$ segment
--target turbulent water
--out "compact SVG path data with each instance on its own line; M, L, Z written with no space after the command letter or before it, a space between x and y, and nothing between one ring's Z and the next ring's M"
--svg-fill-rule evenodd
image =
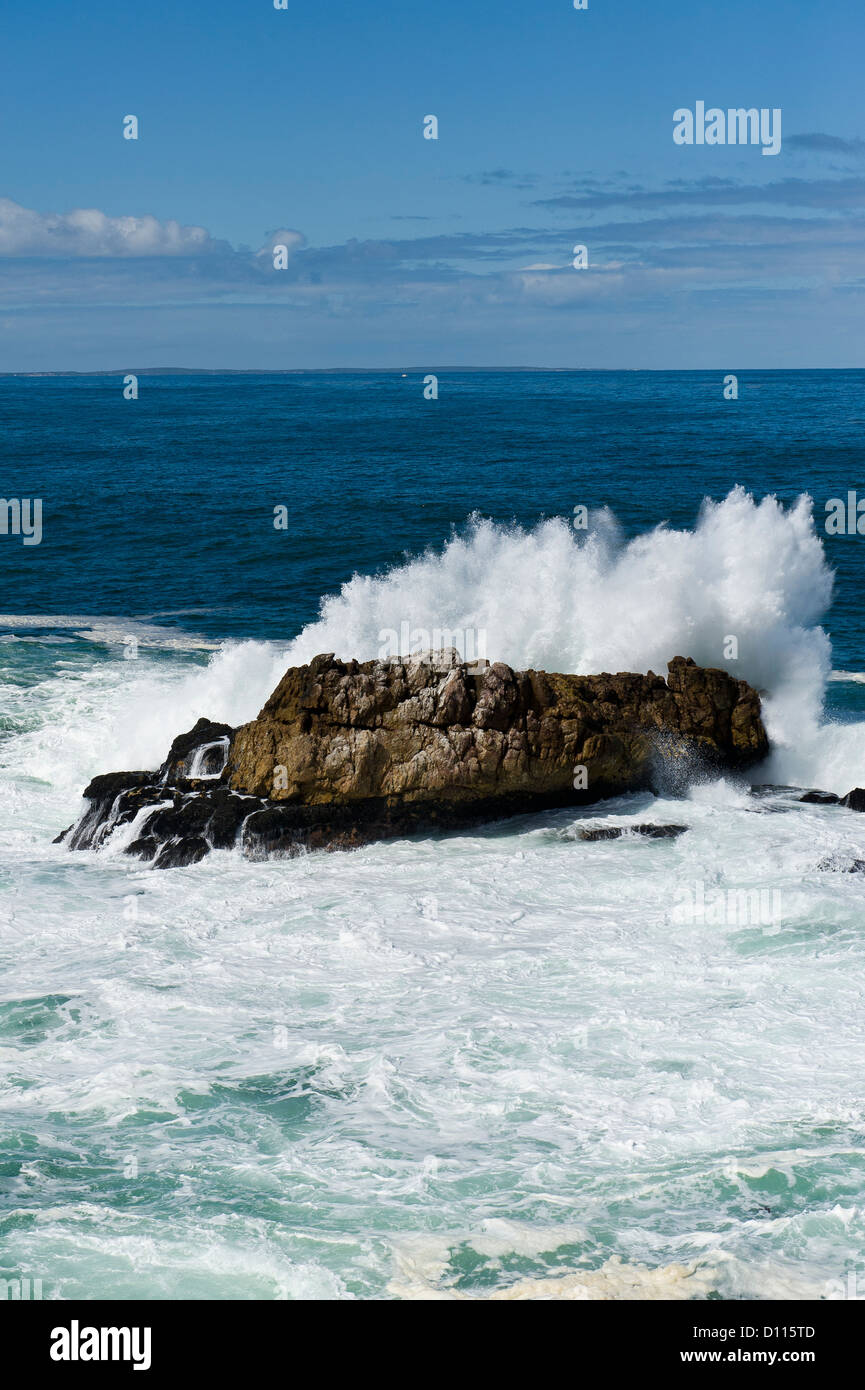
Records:
M833 578L820 514L823 498L716 487L710 503L694 481L688 520L667 524L649 488L642 525L592 478L597 499L587 531L574 530L571 505L526 516L525 495L504 519L483 493L454 530L427 517L408 558L358 565L303 622L272 616L258 590L240 619L231 564L189 559L187 612L158 572L126 589L119 571L92 553L89 578L45 537L31 586L12 580L0 637L0 1276L42 1278L45 1297L243 1298L824 1297L865 1255L865 1115L861 1063L865 1016L865 878L842 870L865 855L865 819L839 808L800 804L785 784L844 792L865 782L861 669L850 571ZM416 627L484 630L488 655L516 665L577 672L664 669L676 653L728 669L762 689L774 753L752 782L706 781L675 803L643 795L509 821L465 835L422 838L262 865L219 851L194 867L157 872L118 853L72 854L50 841L79 811L81 789L97 771L158 765L172 737L202 716L236 723L254 716L286 667L322 651L368 659L404 620ZM653 821L688 825L678 840L580 841L580 826ZM279 554L281 581L300 589L335 562L326 541ZM621 415L644 388L635 378L605 387ZM375 504L356 520L358 552L370 546ZM723 658L728 636L738 638L738 659ZM594 500L584 485L567 500Z

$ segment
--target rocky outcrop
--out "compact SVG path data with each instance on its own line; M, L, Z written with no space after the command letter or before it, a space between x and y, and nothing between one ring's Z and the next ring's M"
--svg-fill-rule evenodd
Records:
M201 717L190 731L175 738L165 761L157 772L157 778L161 784L174 784L180 779L197 780L220 776L225 766L234 729L229 725L212 722Z
M582 829L577 833L580 840L588 842L597 842L631 838L674 839L687 832L688 827L676 824L669 825L661 824L637 824L631 825Z
M865 812L865 788L854 788L843 797L820 790L811 790L798 798L800 802L821 805L839 805L856 812Z
M756 691L722 671L697 667L690 659L674 657L666 680L652 673L581 676L514 670L502 663L465 665L454 651L410 660L343 662L328 654L287 672L257 718L235 730L203 720L176 740L158 773L119 773L96 778L84 792L90 805L77 825L64 834L71 849L93 848L118 835L123 849L163 867L196 861L212 849L239 845L250 858L261 858L311 848L348 848L376 838L452 828L551 807L583 804L620 793L648 788L676 792L705 770L745 768L769 751Z
M824 871L862 874L865 870L865 861L857 858L846 858L835 855L823 858L818 864L817 868Z

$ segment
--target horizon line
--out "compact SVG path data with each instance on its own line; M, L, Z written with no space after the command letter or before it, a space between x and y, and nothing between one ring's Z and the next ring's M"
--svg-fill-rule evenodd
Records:
M95 368L90 370L68 369L0 371L0 378L84 377L160 376L183 375L262 375L273 376L315 374L339 375L350 374L426 375L445 372L456 373L653 373L712 374L730 372L730 366L709 368L677 367L625 367L511 366L465 365L446 364L441 366L414 367L410 366L258 368L155 367ZM823 367L740 367L735 368L738 373L751 372L865 372L865 366Z

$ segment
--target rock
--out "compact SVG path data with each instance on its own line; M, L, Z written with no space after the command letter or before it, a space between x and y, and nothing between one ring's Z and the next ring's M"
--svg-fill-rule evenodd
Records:
M621 793L646 789L676 792L707 771L746 768L769 750L756 691L720 670L704 669L679 656L670 661L668 681L652 673L585 676L514 670L502 663L467 665L452 651L421 658L345 663L328 654L287 672L256 719L236 730L203 719L175 741L157 774L123 773L95 779L85 794L91 803L67 841L72 849L95 848L119 827L134 822L126 851L162 867L197 861L210 849L239 845L251 859L295 853L308 848L348 848L384 837L458 828L514 814L591 802ZM686 827L644 827L640 834L681 833Z
M645 824L612 827L602 827L594 829L582 829L577 833L580 840L593 842L638 836L655 839L675 838L689 830L688 826L673 824L668 825Z
M133 817L125 812L129 797L133 797L137 791L149 789L153 781L153 773L141 771L103 774L94 778L82 794L91 803L88 809L78 822L55 839L55 844L70 836L67 847L71 849L93 848L118 824L124 823Z
M172 783L181 778L193 779L220 775L225 765L231 738L234 732L231 726L212 722L200 717L193 729L175 738L166 760L156 775L160 782Z
M801 787L785 784L752 784L749 789L752 796L759 797L768 797L786 793L799 793L803 790Z
M860 873L865 872L865 860L855 859L843 860L836 857L828 857L820 861L817 866L819 870L850 873Z
M865 789L860 788L856 788L852 790L842 799L841 804L849 809L859 812L865 811Z
M214 786L213 777L220 778L233 729L201 718L193 729L175 739L165 763L155 772L125 772L96 776L83 793L90 805L77 824L57 838L56 843L66 838L69 849L96 849L117 829L138 820L137 833L124 850L128 854L155 861L162 867L181 862L195 862L212 848L230 848L235 844L240 823L259 803L234 794L220 782ZM193 780L182 775L183 769L192 766L206 768L209 751L216 747L222 748L219 771Z
M236 731L229 759L230 786L272 800L315 804L398 797L404 805L432 798L446 806L511 796L526 810L526 798L558 804L589 800L675 778L679 767L691 758L734 768L764 757L768 747L755 691L721 671L706 671L680 657L671 662L668 683L660 677L625 674L582 677L512 669L498 662L476 675L462 664L441 675L420 661L344 663L323 655L307 666L288 671L256 720ZM590 794L574 795L574 766L587 767Z
M840 799L837 795L819 790L811 790L799 798L799 802L824 805L830 805L839 804Z
M189 836L183 839L169 842L161 849L154 862L154 866L158 868L183 867L199 862L209 853L211 846L203 836Z

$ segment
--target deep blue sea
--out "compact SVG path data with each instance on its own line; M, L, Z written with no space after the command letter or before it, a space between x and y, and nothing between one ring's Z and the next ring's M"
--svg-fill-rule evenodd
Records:
M807 491L823 517L825 500L865 486L865 371L742 373L738 401L723 399L723 373L612 372L441 373L439 400L426 401L420 374L316 374L141 377L138 401L124 401L120 377L0 378L4 496L43 497L45 539L41 548L0 547L0 582L7 612L153 615L167 626L182 626L193 609L196 630L216 638L289 638L317 616L321 596L337 591L354 573L371 574L444 541L476 512L499 523L532 527L545 517L572 516L574 505L611 508L629 537L658 524L691 528L703 497L722 499L736 483L759 498L771 493L787 504ZM826 539L827 558L840 577L830 622L837 663L846 665L861 653L862 545L847 537ZM290 530L274 531L273 508L288 506Z
M425 400L423 372L140 376L138 400L125 400L119 376L0 378L3 499L42 499L42 543L0 533L0 1276L41 1278L46 1297L227 1298L826 1297L865 1263L865 1107L860 1076L865 1020L865 877L845 870L865 855L865 819L838 807L803 806L785 785L845 791L865 783L865 536L826 534L827 501L865 490L865 372L740 372L738 400L724 400L722 373L440 371L438 400ZM488 657L547 670L660 670L677 653L727 669L761 689L774 754L753 779L779 788L759 795L727 779L700 784L676 804L644 795L512 821L467 835L404 841L262 865L223 851L190 868L156 872L115 852L72 855L51 839L78 814L83 786L98 771L159 765L172 738L202 715L236 724L255 715L286 668L323 651L368 660L401 627L483 633ZM674 842L580 842L581 824L684 821L690 832ZM769 913L742 906L763 893ZM698 897L719 911L689 914Z

